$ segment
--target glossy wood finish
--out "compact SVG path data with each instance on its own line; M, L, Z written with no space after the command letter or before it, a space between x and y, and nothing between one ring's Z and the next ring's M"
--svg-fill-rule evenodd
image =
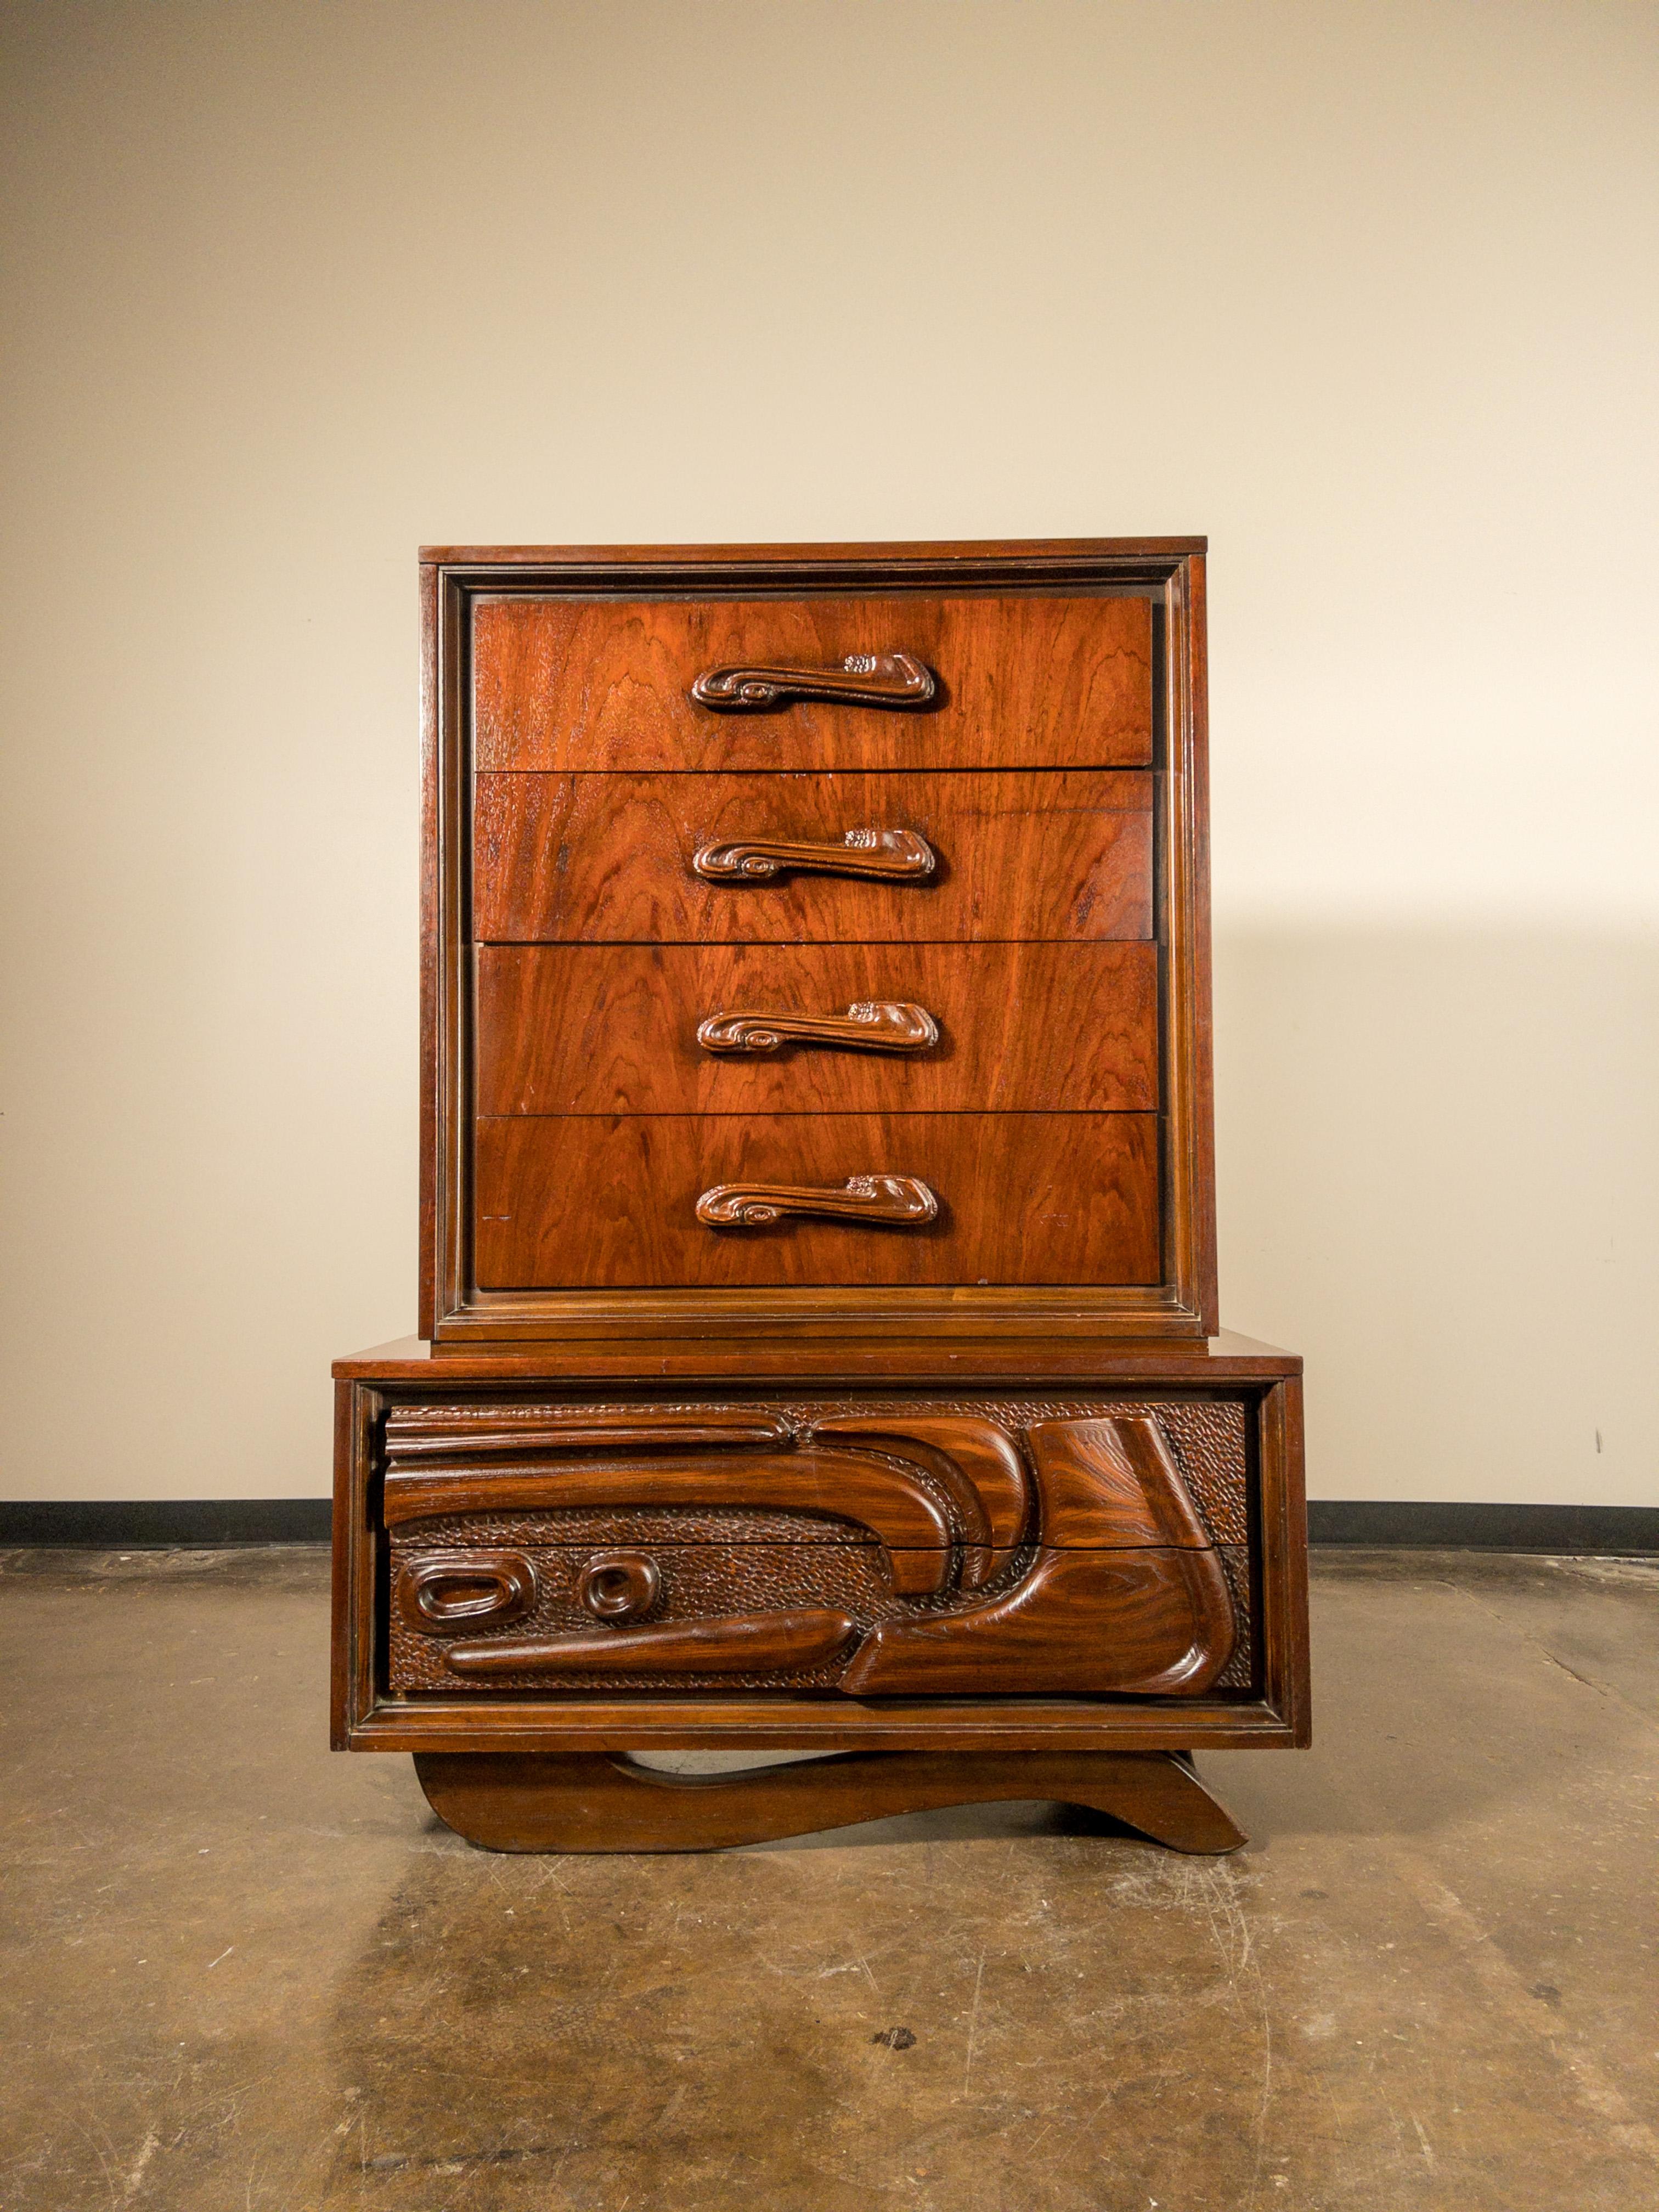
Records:
M477 1277L484 1287L811 1285L855 1279L867 1284L1153 1284L1160 1273L1157 1121L1152 1115L961 1115L911 1116L516 1118L482 1119L477 1129ZM889 1231L865 1222L797 1218L743 1231L713 1231L697 1219L698 1198L714 1186L756 1183L825 1188L869 1174L916 1176L940 1201L938 1218Z
M797 1218L828 1219L879 1228L919 1228L938 1218L939 1201L928 1186L915 1177L881 1174L855 1176L834 1187L805 1187L752 1182L716 1186L700 1194L696 1205L696 1218L704 1226L717 1230L766 1228Z
M599 1635L588 1633L510 1640L467 1639L447 1646L445 1662L455 1674L471 1680L502 1675L620 1674L680 1671L695 1674L789 1671L834 1657L854 1633L849 1616L826 1607L759 1615L728 1615L712 1620L632 1626Z
M484 1115L739 1114L991 1111L1148 1112L1158 1106L1158 961L1150 943L791 946L481 946L477 957L478 1110ZM783 1038L775 1052L715 1054L700 1040L697 1024L723 1009L824 1010L892 1000L921 1005L937 1025L938 1039L895 1060L853 1050L833 1035L812 1044Z
M1068 593L1000 597L838 595L806 598L602 600L482 595L473 609L474 722L477 763L483 768L640 769L1140 765L1150 758L1153 669L1150 616L1145 599ZM917 713L813 699L757 714L712 712L690 696L695 679L713 667L766 663L829 669L854 656L897 652L911 654L938 676L937 695Z
M1065 774L710 775L480 775L475 781L474 933L480 942L789 943L1139 939L1152 934L1152 780L1145 775L1073 772ZM933 867L872 878L800 870L710 880L696 872L697 854L763 843L841 851L856 865L848 832L911 832L935 856Z
M895 710L917 708L934 702L939 690L934 673L912 655L897 652L888 653L851 653L832 667L793 668L769 665L728 666L703 672L690 685L690 696L696 704L720 712L769 713L797 702L814 701Z
M1216 1855L1238 1849L1246 1838L1185 1763L1165 1753L1044 1751L969 1753L929 1751L859 1753L716 1776L672 1776L611 1753L557 1756L417 1754L416 1770L429 1804L445 1824L486 1850L524 1852L680 1851L727 1848L866 1820L964 1803L1044 1798L1099 1812L1169 1848Z
M401 1474L394 1468L385 1477L384 1517L386 1528L465 1515L507 1516L599 1506L617 1510L654 1505L734 1509L778 1509L858 1523L871 1529L896 1557L895 1587L924 1594L938 1590L945 1578L953 1536L949 1521L922 1482L908 1473L846 1451L828 1449L735 1457L716 1452L690 1459L578 1462Z
M693 871L705 880L726 884L769 882L788 874L810 873L918 885L939 873L939 856L925 837L908 829L881 826L849 829L833 842L817 842L750 835L718 841L699 848L692 857Z
M1152 1695L1200 1694L1212 1684L1231 1656L1236 1632L1231 1596L1222 1568L1212 1551L1134 1549L1115 1551L1044 1549L1013 1588L974 1608L881 1624L866 1639L841 1680L851 1695L1104 1693Z
M780 1416L757 1411L728 1411L717 1414L643 1406L628 1410L537 1404L420 1405L398 1407L386 1416L386 1448L391 1468L401 1474L414 1463L464 1454L470 1462L481 1458L537 1459L553 1452L628 1454L642 1447L681 1450L700 1447L785 1445L791 1440L790 1428Z

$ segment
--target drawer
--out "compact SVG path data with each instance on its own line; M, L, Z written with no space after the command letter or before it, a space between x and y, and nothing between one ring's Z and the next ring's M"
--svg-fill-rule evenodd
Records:
M1150 1285L1161 1273L1158 1117L1154 1115L956 1114L740 1116L484 1117L476 1122L474 1259L478 1285L488 1290L806 1285ZM709 1226L698 1215L714 1191L730 1193L714 1209L727 1218L749 1212L753 1225ZM825 1217L799 1208L828 1202L844 1210ZM870 1192L848 1188L860 1179L875 1179Z
M483 774L475 778L474 934L481 941L781 942L1138 939L1152 934L1152 777L1144 774L1067 771L955 775L826 774L789 775Z
M480 595L472 610L472 709L476 763L483 769L640 770L1146 765L1152 750L1152 611L1146 598L1081 594L673 599ZM877 661L866 683L894 692L896 705L872 705L775 686L775 699L732 711L696 702L691 686L713 670L820 672L843 680L848 659ZM906 678L884 672L894 653L908 654L933 678L932 696L918 706L906 703Z
M402 1696L471 1698L658 1690L778 1688L871 1697L974 1692L1177 1697L1250 1690L1255 1675L1249 1543L1249 1402L1241 1396L1196 1401L1119 1396L1094 1400L877 1399L745 1406L468 1405L396 1409L386 1420L382 1508L388 1541L386 1645L391 1688Z
M483 945L477 971L477 1109L483 1115L744 1115L985 1111L1146 1112L1159 1103L1156 947L1145 943L776 945Z

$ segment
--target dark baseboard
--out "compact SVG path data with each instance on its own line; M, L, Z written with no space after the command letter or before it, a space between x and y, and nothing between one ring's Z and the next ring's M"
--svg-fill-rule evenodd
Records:
M1338 1500L1309 1501L1309 1540L1315 1546L1361 1545L1384 1548L1479 1549L1504 1552L1616 1556L1659 1552L1659 1508L1617 1506Z
M1466 1549L1565 1554L1631 1555L1659 1552L1659 1508L1378 1501L1313 1500L1309 1505L1310 1540L1316 1546ZM0 1547L58 1546L101 1549L196 1547L327 1542L331 1528L331 1501L316 1498L254 1500L0 1502Z
M245 1546L328 1542L331 1532L331 1500L305 1498L287 1499L0 1502L0 1547L75 1547L105 1550Z

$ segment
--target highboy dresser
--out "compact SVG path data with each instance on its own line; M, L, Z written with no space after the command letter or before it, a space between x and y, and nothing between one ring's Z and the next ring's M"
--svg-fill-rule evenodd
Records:
M950 1802L1044 1796L1092 1807L1180 1849L1226 1850L1241 1838L1192 1771L1191 1751L1308 1741L1299 1359L1217 1331L1210 1081L1203 540L725 549L445 549L423 555L424 711L422 1338L337 1363L334 1742L412 1753L430 1802L463 1834L514 1850L702 1848ZM630 1753L742 1747L834 1754L731 1776L674 1777Z

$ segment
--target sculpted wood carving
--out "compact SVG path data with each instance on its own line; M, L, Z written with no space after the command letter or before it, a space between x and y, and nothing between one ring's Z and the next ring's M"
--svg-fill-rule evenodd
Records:
M811 872L904 883L924 881L936 872L937 856L926 838L910 830L860 828L847 830L839 844L781 839L750 838L704 845L694 855L692 866L697 876L714 882L768 880L787 872Z
M530 1413L507 1431L488 1410L451 1414L440 1433L418 1419L390 1425L384 1514L398 1547L398 1620L422 1644L397 1656L416 1686L433 1678L522 1685L554 1679L731 1677L790 1683L817 1668L848 1696L927 1695L981 1688L1001 1694L1199 1695L1214 1684L1232 1656L1237 1628L1228 1577L1157 1418L1146 1413L1032 1421L1021 1434L992 1418L918 1413L830 1414L801 1429L663 1414L657 1455L632 1455L656 1419L644 1410L623 1425L629 1455L616 1451L602 1425L550 1414L542 1428ZM667 1507L700 1514L696 1522L670 1520L660 1544L588 1553L564 1540L580 1509L630 1517ZM509 1523L534 1532L523 1552L474 1548L466 1534ZM744 1512L806 1516L770 1546L731 1515ZM810 1587L823 1601L756 1607L753 1591Z
M708 1052L719 1054L772 1054L787 1043L812 1043L867 1051L912 1053L936 1047L940 1037L938 1024L924 1008L908 1002L862 1001L851 1005L844 1016L814 1017L787 1013L756 1012L721 1013L705 1018L697 1029L697 1042Z
M910 708L927 705L936 696L936 678L927 666L907 652L848 654L836 668L734 666L714 668L699 676L690 686L690 696L701 705L717 711L771 712L793 700L819 700L847 705L881 708Z
M711 1228L768 1226L787 1215L829 1218L890 1226L921 1225L934 1219L939 1209L936 1196L927 1184L911 1176L880 1174L852 1176L838 1189L766 1183L719 1185L702 1193L696 1202L696 1218Z

